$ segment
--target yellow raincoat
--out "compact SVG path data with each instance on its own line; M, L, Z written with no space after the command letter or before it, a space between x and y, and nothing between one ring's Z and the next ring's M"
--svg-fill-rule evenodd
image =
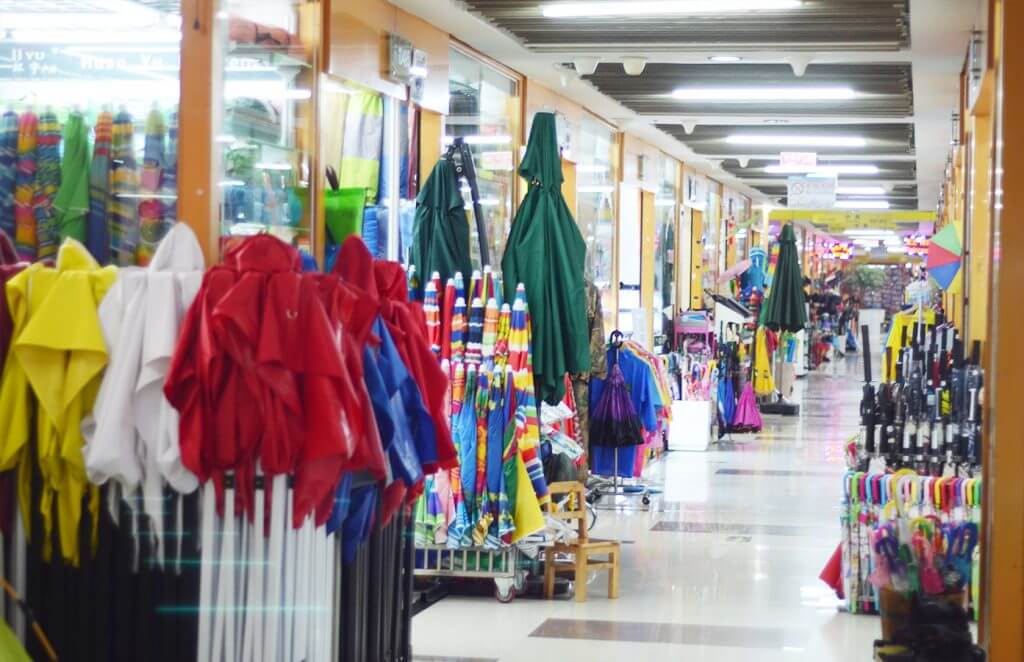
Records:
M6 283L8 302L14 325L10 351L0 381L0 470L18 466L20 511L28 535L30 519L32 459L28 444L34 436L36 443L36 456L43 483L39 506L44 526L44 557L51 557L53 500L57 503L57 520L62 558L74 566L79 562L78 531L84 495L89 491L94 524L99 509L99 491L88 483L82 452L83 438L80 430L81 418L91 410L108 356L97 313L97 306L116 278L116 267L101 268L81 243L68 238L59 249L56 269L34 263ZM33 397L38 404L32 421Z
M756 344L753 369L754 377L753 387L756 394L761 396L770 395L775 392L775 386L768 354L766 339L766 332L763 327L759 327L756 333Z

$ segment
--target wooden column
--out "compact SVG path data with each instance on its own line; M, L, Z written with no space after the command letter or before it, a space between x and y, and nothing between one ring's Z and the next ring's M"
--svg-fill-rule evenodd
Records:
M1012 47L1002 36L1019 35L1024 28L1024 2L994 2L990 30L996 60L996 89L1001 92L1001 104L995 103L995 164L992 189L1002 191L1002 205L993 204L989 333L984 412L986 422L984 495L983 594L980 633L991 662L1018 662L1024 659L1024 479L1024 455L1019 410L1024 397L1024 342L1020 342L1024 321L1021 288L1024 278L1024 152L1019 148L1024 142L1024 49Z

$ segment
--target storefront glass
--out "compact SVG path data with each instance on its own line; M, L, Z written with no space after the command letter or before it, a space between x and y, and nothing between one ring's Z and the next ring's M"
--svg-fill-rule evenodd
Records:
M237 238L266 231L311 253L312 202L310 198L315 133L314 90L315 35L300 32L311 27L300 22L297 4L288 0L265 0L258 2L225 0L218 11L216 38L223 55L221 70L223 88L216 143L221 147L221 169L218 184L221 194L221 218L222 250L226 250ZM372 161L352 165L359 170L358 183L369 191L376 189L376 170ZM360 120L370 126L379 123L380 106L362 103ZM346 185L344 163L340 175Z
M666 348L666 342L672 331L673 312L676 305L676 264L675 251L678 216L678 192L679 162L663 154L658 163L658 187L655 198L654 304L653 326L654 348L656 352L661 351Z
M0 228L14 240L21 260L53 259L61 242L68 237L81 241L100 262L124 265L147 264L162 237L177 219L177 149L181 24L180 5L175 2L154 3L154 8L141 3L49 3L13 2L3 11L0 49L0 106L4 107L0 128L0 166L8 175L0 194Z
M518 81L458 49L452 49L450 56L449 90L450 94L449 113L445 121L445 146L451 145L456 137L461 137L470 148L473 155L491 264L496 265L500 263L513 218L516 153L521 107ZM479 241L469 186L462 187L471 229L471 250L474 266L480 267Z
M577 199L576 220L587 246L586 277L592 281L601 293L603 314L606 333L610 333L615 323L613 278L614 238L615 223L614 210L614 179L615 133L602 123L586 118L581 122L579 144L576 150L577 160Z

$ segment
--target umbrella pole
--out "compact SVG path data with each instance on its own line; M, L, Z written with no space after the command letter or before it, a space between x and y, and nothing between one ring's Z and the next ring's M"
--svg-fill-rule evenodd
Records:
M213 567L216 541L214 530L216 524L215 491L212 481L208 481L203 490L202 501L200 575L200 592L198 606L198 635L197 662L211 662L211 621L215 619L214 602L214 578Z
M282 584L282 556L284 540L285 510L287 487L287 478L283 475L274 476L271 492L271 511L267 568L267 589L266 602L268 609L265 618L265 630L263 634L263 657L269 662L281 659L279 651L279 626L284 613L280 610L282 600L281 592Z

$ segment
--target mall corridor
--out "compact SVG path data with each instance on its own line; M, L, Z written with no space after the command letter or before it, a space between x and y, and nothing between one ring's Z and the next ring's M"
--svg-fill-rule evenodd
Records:
M762 433L729 435L705 453L673 451L647 469L647 479L665 490L653 498L650 510L600 511L592 535L623 540L623 572L634 579L622 585L619 600L604 600L605 573L592 573L588 601L580 605L570 599L545 602L523 597L508 605L482 604L480 598L449 596L413 618L415 660L530 662L559 659L610 662L626 660L704 660L718 662L860 662L879 634L878 617L838 612L839 602L817 576L839 542L842 475L846 470L842 447L857 432L862 369L859 357L850 355L797 380L800 417L766 416ZM635 497L628 502L633 508L642 505Z

